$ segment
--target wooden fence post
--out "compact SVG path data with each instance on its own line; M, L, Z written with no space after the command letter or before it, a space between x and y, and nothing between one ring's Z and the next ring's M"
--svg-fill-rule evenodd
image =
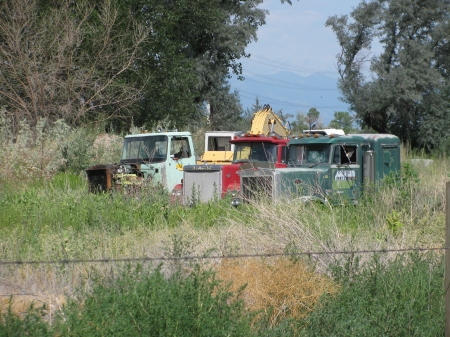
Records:
M446 212L446 227L445 250L445 337L450 337L450 182L446 182L446 202L445 206Z

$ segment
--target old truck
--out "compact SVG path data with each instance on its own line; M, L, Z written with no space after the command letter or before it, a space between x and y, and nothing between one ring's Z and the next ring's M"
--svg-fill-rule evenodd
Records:
M228 193L233 195L239 192L240 188L240 180L238 172L242 166L247 167L256 167L279 168L287 166L287 144L289 140L290 131L282 122L278 116L273 113L272 109L269 105L265 105L261 111L255 112L252 121L251 130L238 136L236 134L233 139L228 142L234 147L233 156L233 162L229 165L185 165L184 170L183 181L174 188L172 194L181 200L185 204L189 204L195 201L205 202L217 198L222 198Z
M339 204L355 204L365 189L374 188L389 174L400 170L400 141L398 137L388 134L371 134L325 135L308 133L290 141L287 169L267 168L246 169L240 171L240 182L241 188L240 195L234 198L234 203L238 204L243 200L262 198L268 198L276 200L286 199L317 200Z
M230 143L230 139L231 141L236 136L242 133L241 132L233 131L209 131L205 133L205 148L204 152L200 158L197 162L197 164L225 165L231 164L233 160L234 148L234 144Z
M117 191L125 191L137 188L145 183L163 187L170 191L176 186L183 177L183 168L187 165L193 165L197 162L191 135L189 132L168 131L168 132L145 133L135 134L125 136L123 146L122 154L119 162L114 164L98 165L93 166L86 169L89 188L90 192Z

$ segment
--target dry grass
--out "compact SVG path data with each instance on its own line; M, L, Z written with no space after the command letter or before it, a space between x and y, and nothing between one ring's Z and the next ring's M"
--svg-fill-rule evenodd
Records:
M51 268L47 268L40 266L21 266L17 268L9 268L9 271L2 269L0 281L0 313L4 314L10 309L13 314L20 316L24 314L30 309L31 305L35 308L43 308L47 320L51 321L56 313L61 311L66 301L66 296L58 283L62 274ZM73 276L78 277L75 272Z
M242 286L247 285L242 293L247 310L262 312L269 317L269 324L274 325L287 317L297 319L305 316L312 311L319 298L325 293L335 294L338 289L337 285L325 276L317 273L300 261L294 261L280 257L275 258L257 259L252 258L233 260L224 260L217 268L218 278L231 283L231 290L237 292Z
M180 225L171 227L164 223L156 230L151 230L144 225L118 233L95 229L80 233L66 227L65 236L43 230L38 236L40 260L51 260L67 258L87 259L153 257L166 257L171 235L180 235L193 244L188 254L200 256L213 249L213 255L246 254L263 254L267 251L281 253L288 247L295 247L296 251L330 252L346 250L395 249L417 247L438 247L444 245L445 229L445 187L448 180L449 161L441 159L428 166L417 164L413 167L419 172L420 184L412 186L406 199L397 189L387 190L377 196L373 206L358 206L351 209L339 206L326 209L315 204L305 205L299 202L265 203L256 203L257 213L238 217L223 209L224 216L214 226L199 228L196 217L181 217ZM298 318L307 313L323 292L334 293L338 288L325 276L331 263L337 259L345 259L344 255L323 254L312 256L315 261L314 270L301 263L294 264L284 259L243 259L224 261L216 267L220 278L233 282L233 291L247 283L244 295L246 306L252 310L267 310L272 307L271 322L275 322L287 315ZM105 264L90 265L78 264L71 266L0 266L0 311L8 307L9 294L14 294L13 312L21 313L33 301L46 304L50 316L60 308L66 296L73 296L80 287L89 290L92 284L91 273L108 274L120 270L121 265ZM2 236L2 260L16 260L20 254L17 236L13 231L9 236ZM399 225L398 230L393 231L387 218L395 215ZM31 251L29 256L22 259L36 260ZM386 260L395 257L393 253L387 255ZM367 254L363 258L369 259L371 255Z

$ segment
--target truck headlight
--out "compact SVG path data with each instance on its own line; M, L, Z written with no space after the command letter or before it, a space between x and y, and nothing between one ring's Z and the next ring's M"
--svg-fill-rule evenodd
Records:
M172 190L172 195L175 196L182 196L183 192L183 190L181 189L176 189Z
M240 204L241 203L239 198L233 198L231 201L231 205L234 206L239 206Z

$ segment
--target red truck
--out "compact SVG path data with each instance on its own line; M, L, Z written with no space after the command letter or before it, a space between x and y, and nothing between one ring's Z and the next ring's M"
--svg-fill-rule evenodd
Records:
M183 169L184 173L182 182L173 188L172 195L174 199L182 200L182 204L191 204L199 201L204 202L215 199L222 198L229 193L233 196L240 191L240 179L239 172L241 168L261 167L270 168L282 168L287 166L287 144L289 141L290 131L283 124L279 117L274 114L270 106L265 105L262 110L255 113L253 117L251 130L239 136L235 136L230 142L234 147L233 160L231 164L227 165L185 165Z

